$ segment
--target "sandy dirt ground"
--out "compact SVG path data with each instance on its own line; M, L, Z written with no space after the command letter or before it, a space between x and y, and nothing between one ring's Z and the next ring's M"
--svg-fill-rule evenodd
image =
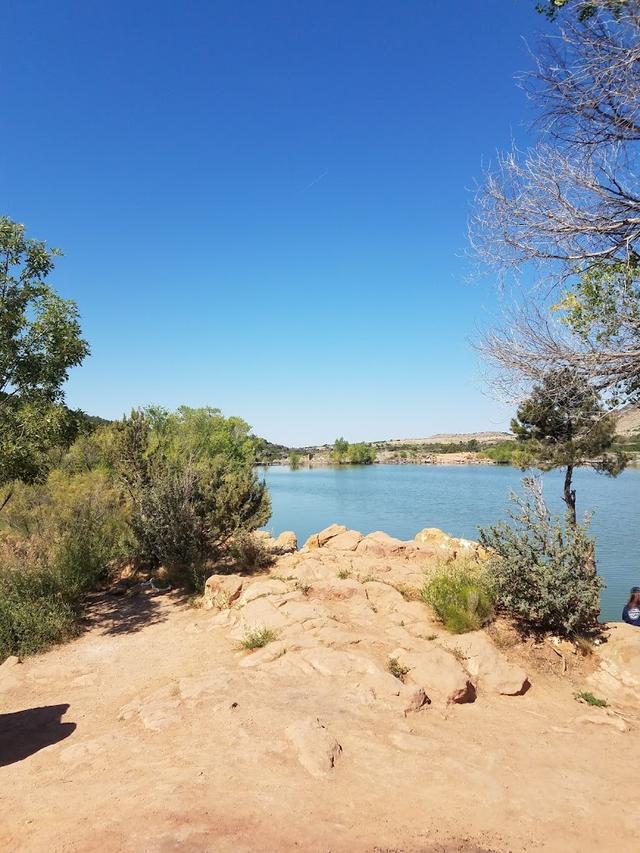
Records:
M278 651L240 649L237 638L242 623L228 613L197 609L176 595L142 594L132 599L105 597L94 605L89 629L74 642L0 670L0 849L8 851L284 851L424 851L428 853L459 851L638 851L640 791L637 767L640 744L633 722L624 733L612 726L580 722L585 710L574 698L575 683L542 672L530 674L532 686L524 695L510 696L479 690L476 701L466 704L433 703L414 713L405 712L407 686L397 695L386 690L385 658L407 631L405 619L380 606L371 609L377 621L367 635L357 614L349 618L349 601L360 601L354 579L328 583L326 566L315 599L312 581L300 592L280 594L282 608L322 607L321 615L305 625L290 618L280 629ZM323 660L310 640L322 636ZM417 601L406 608L416 615Z

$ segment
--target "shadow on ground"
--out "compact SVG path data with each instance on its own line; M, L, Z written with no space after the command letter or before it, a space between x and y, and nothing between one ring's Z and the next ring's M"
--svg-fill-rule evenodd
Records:
M96 629L104 635L113 635L134 633L151 624L165 621L169 614L169 608L163 606L163 603L186 604L187 595L178 591L164 594L145 590L131 596L100 593L90 598L86 605L85 614L85 624L88 629Z
M32 708L12 713L0 714L0 767L5 766L21 761L42 749L66 738L76 729L76 724L71 722L62 723L61 718L69 708L68 704Z

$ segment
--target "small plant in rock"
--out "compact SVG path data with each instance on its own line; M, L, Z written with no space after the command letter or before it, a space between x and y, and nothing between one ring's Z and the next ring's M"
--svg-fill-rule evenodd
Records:
M337 577L342 580L347 579L351 576L351 570L345 568L341 568L337 573Z
M580 691L575 694L576 699L594 707L604 708L608 706L608 702L604 699L599 698L589 691Z
M241 642L241 647L249 651L264 647L273 641L277 639L277 634L274 630L264 627L262 628L257 628L247 632L244 638Z
M372 582L378 581L377 580L376 576L371 573L369 573L361 579L362 584L363 583Z
M404 682L406 676L409 672L409 668L405 666L401 665L396 657L389 658L387 666L390 673L401 681Z
M422 599L433 608L446 629L452 633L463 633L481 628L493 618L494 609L493 593L490 581L484 572L476 568L467 567L465 563L459 567L454 563L446 566L428 578L422 590Z
M461 664L465 662L468 658L460 648L455 647L450 649L450 651L454 658Z
M307 583L303 581L297 580L295 584L296 590L301 591L303 595L307 596L311 589L311 584Z

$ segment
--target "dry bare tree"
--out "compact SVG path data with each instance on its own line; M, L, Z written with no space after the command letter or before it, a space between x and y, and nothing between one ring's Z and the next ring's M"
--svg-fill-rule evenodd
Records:
M499 157L496 168L488 173L478 194L470 231L471 246L480 260L498 270L502 282L510 282L528 294L502 326L486 335L481 347L485 354L508 375L535 382L547 370L570 366L608 393L613 404L632 400L640 388L640 86L640 0L596 0L590 4L591 14L583 16L584 3L568 0L561 27L542 39L536 51L534 70L522 77L522 84L537 108L538 143L525 152L513 150Z

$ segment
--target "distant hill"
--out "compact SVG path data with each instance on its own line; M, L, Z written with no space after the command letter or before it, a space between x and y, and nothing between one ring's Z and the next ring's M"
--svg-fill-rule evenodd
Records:
M629 405L622 409L618 414L617 434L621 437L626 438L634 436L637 437L640 433L640 405L633 406Z
M426 445L433 444L460 444L475 441L484 445L491 444L495 444L500 442L514 440L514 434L507 432L487 432L476 432L470 433L436 434L422 438L413 438L393 439L383 442L388 445L417 445L422 444Z

